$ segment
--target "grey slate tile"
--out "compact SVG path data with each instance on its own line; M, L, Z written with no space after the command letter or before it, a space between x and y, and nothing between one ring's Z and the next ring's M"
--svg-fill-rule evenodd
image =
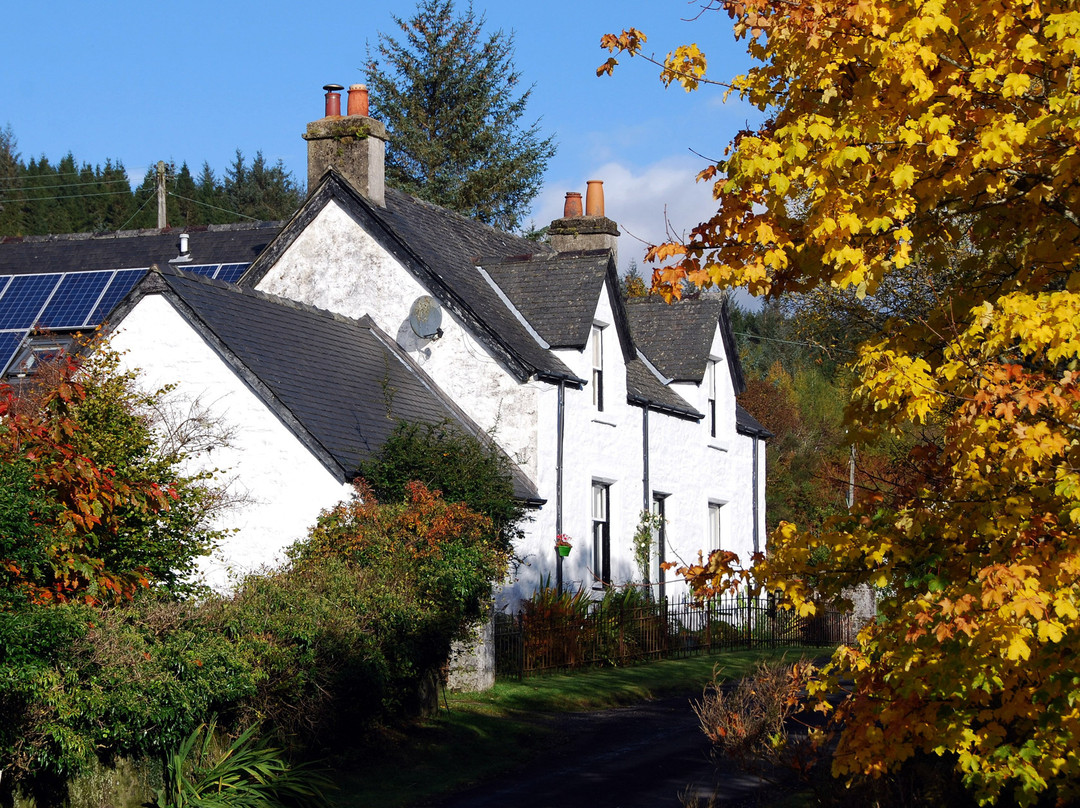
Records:
M596 250L544 254L506 258L486 258L481 260L481 265L540 336L555 349L584 349L590 334L594 314L607 271L609 256L607 250Z
M383 445L399 420L434 423L449 419L483 441L487 437L370 318L353 320L253 291L170 270L162 270L169 288L228 351L273 394L277 405L285 408L322 446L348 478ZM536 490L523 474L515 473L515 494L525 499L536 499Z

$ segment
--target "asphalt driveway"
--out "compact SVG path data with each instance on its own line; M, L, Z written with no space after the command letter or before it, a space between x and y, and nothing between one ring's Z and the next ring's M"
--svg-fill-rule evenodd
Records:
M504 774L499 780L427 805L443 808L653 808L684 805L683 797L697 797L703 807L715 793L718 806L767 806L778 794L777 787L725 763L719 766L711 760L709 743L700 731L687 695L611 710L565 714L556 719L563 741L535 757L526 767Z

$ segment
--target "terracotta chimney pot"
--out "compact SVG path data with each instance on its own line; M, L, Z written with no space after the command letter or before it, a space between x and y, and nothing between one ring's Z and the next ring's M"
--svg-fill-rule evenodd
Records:
M348 93L347 114L350 116L369 116L369 94L365 84L354 84L349 87Z
M327 84L322 88L326 90L325 101L325 117L340 117L341 113L340 98L339 91L344 89L342 85L334 84Z
M605 217L605 208L603 186L603 182L599 180L587 180L586 205L586 215L592 217Z
M565 197L563 217L565 218L578 217L582 216L582 205L581 194L578 192L567 192Z

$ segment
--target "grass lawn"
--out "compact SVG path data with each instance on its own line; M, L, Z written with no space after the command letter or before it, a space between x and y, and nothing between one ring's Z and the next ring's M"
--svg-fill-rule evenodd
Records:
M550 717L558 713L609 708L667 696L699 693L719 666L721 678L736 678L750 672L760 659L814 655L811 649L782 648L747 651L733 651L685 659L671 659L627 667L594 669L497 683L493 689L483 693L447 694L447 705L435 717L417 724L397 736L375 738L364 754L341 766L334 777L340 789L333 797L339 808L408 806L424 798L447 793L498 775L502 771L527 762L536 749L550 742L554 731Z

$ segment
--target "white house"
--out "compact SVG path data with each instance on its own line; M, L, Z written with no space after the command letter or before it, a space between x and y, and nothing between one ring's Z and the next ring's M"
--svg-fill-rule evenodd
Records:
M234 285L187 272L211 265L184 253L199 246L195 235L153 272L145 271L109 317L114 344L156 384L172 381L188 399L198 399L234 426L234 444L206 461L229 469L250 501L227 518L234 529L210 572L220 584L229 568L241 571L279 559L282 549L303 534L320 510L343 498L358 463L379 447L396 420L453 420L460 428L496 443L515 464L515 492L532 507L516 552L521 562L498 596L498 606L513 605L545 580L590 589L646 580L664 595L681 586L659 563L695 560L699 551L721 546L747 556L764 542L764 430L735 400L744 385L726 311L716 299L667 305L654 298L626 305L619 293L614 256L616 224L606 217L594 183L584 216L568 203L567 216L551 224L549 245L521 239L383 186L384 129L367 116L337 116L309 124L309 199L273 236L244 270ZM0 336L21 341L1 363L18 370L37 323L52 327L47 318L4 330L4 276L34 272L0 243ZM644 510L663 515L648 570L638 570L631 541ZM555 550L557 535L571 536L573 550L564 560Z

